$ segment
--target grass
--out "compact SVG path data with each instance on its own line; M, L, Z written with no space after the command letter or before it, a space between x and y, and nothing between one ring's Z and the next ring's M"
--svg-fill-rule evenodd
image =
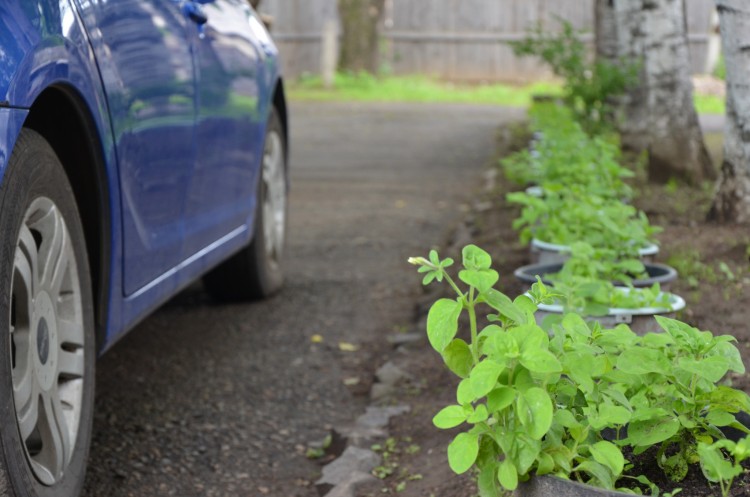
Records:
M712 95L694 95L694 100L696 111L700 114L725 114L725 98Z
M377 77L366 74L351 75L339 73L335 77L334 89L324 89L320 77L305 77L289 86L289 97L295 100L322 101L370 101L393 102L434 102L488 104L516 107L524 107L530 104L532 95L541 93L560 95L562 91L559 84L550 82L542 82L521 86L498 84L476 85L461 85L442 82L425 76L399 76Z
M541 82L520 86L504 84L493 84L473 85L442 82L426 76L393 76L377 77L364 73L355 75L342 73L337 73L333 89L324 88L321 79L316 76L306 76L290 84L288 91L290 99L308 101L369 101L392 102L431 102L488 104L513 107L525 107L529 105L534 94L545 94L562 95L561 84L554 82ZM709 95L695 95L696 110L702 114L724 114L724 98Z

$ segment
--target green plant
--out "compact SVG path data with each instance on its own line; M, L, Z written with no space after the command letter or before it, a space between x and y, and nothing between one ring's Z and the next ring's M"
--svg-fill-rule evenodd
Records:
M742 473L743 469L740 463L750 458L750 437L746 437L736 442L729 440L720 440L710 445L700 441L697 448L701 463L701 468L705 477L710 481L719 483L723 497L727 496L731 487L734 478ZM726 460L725 453L726 452L732 460Z
M590 325L574 312L566 315L550 336L535 323L536 304L557 297L539 281L528 294L512 300L493 288L500 276L491 268L491 256L472 244L462 250L462 268L457 275L465 290L446 271L454 264L452 259L442 259L432 250L427 258L418 257L409 259L424 275L423 284L444 280L455 292L455 299L441 298L432 305L427 317L427 333L430 344L442 357L447 367L461 379L457 389L457 403L440 410L432 420L438 428L446 429L468 424L467 430L457 435L448 447L448 461L454 472L463 473L476 466L481 496L497 496L505 489L511 490L531 475L551 474L611 489L615 488L635 492L644 484L656 496L659 492L644 476L626 474L630 465L621 452L624 446L639 454L651 447L658 447L657 462L675 481L681 479L688 464L699 462L698 443L725 439L718 427L731 426L748 431L734 419L734 412L750 410L750 399L743 392L715 384L728 371L745 371L737 349L730 343L734 338L699 331L675 320L657 318L665 333L638 336L624 325L606 331L596 324ZM458 337L460 316L468 315L469 341ZM478 314L479 308L488 311L483 320ZM612 438L603 436L607 429L613 432Z
M639 250L654 242L654 236L661 229L651 225L645 215L630 205L617 200L591 195L584 188L571 187L566 189L545 189L544 198L535 197L524 192L512 192L506 197L509 202L522 205L522 211L513 223L514 229L520 230L520 238L523 243L533 238L560 245L570 245L580 240L600 250L613 251L618 259L637 258Z
M619 144L615 134L610 134L593 137L588 136L574 119L569 109L553 104L535 104L530 108L531 128L536 134L530 145L530 150L522 150L502 160L501 164L505 171L506 177L519 184L537 184L546 189L563 189L575 186L586 189L589 193L608 198L629 199L633 193L624 180L633 176L632 172L619 164Z
M594 133L611 128L613 119L613 109L610 102L613 97L623 94L637 79L639 66L622 60L615 63L604 60L596 60L591 62L585 46L581 40L580 35L569 22L558 18L562 30L556 34L552 34L540 25L529 31L527 37L522 40L509 42L516 56L536 56L549 65L553 72L564 79L565 102L573 111L577 119L588 132Z
M719 276L714 268L704 263L701 259L701 255L699 251L694 249L680 249L670 255L667 262L679 272L681 277L685 279L690 286L694 288L698 287L700 282L715 283L719 282Z
M628 284L635 279L642 279L648 277L645 266L639 257L628 257L621 251L614 250L610 248L595 248L585 242L576 242L570 245L570 257L563 265L560 272L552 277L564 279L570 275L580 277Z
M608 315L612 309L638 309L649 308L667 311L672 308L671 297L670 293L662 292L658 283L649 288L638 288L618 287L609 281L592 278L581 277L573 275L566 277L553 277L555 291L559 292L561 296L557 302L561 304L566 312L575 312L583 316L592 317Z

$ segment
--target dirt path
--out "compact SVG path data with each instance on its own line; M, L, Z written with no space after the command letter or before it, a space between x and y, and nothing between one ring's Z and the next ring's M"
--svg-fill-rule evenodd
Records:
M347 422L362 411L374 368L381 362L387 335L411 321L418 283L405 259L440 244L451 225L463 217L461 207L493 154L497 125L519 117L522 111L474 106L295 104L291 108L293 151L291 177L293 186L286 291L274 300L248 305L218 306L210 303L198 284L181 295L147 320L98 362L96 419L85 496L249 496L310 497L318 495L311 483L318 477L320 466L304 457L305 445L323 437L328 427ZM314 334L323 340L314 344Z

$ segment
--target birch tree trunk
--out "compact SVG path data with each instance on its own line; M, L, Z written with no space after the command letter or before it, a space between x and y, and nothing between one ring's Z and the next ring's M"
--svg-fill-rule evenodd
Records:
M721 171L709 218L721 222L750 222L750 3L746 0L716 0L720 21L720 28L726 66L726 79L727 89L724 155Z
M338 10L342 25L339 65L341 69L356 71L366 71L376 75L379 68L379 25L383 14L385 0L338 0Z
M594 9L594 23L596 56L607 60L613 63L618 57L618 50L616 18L614 6L614 0L595 0Z
M597 35L604 39L597 44L598 55L612 59L622 58L640 64L638 83L630 88L622 100L623 119L620 128L624 147L628 149L649 151L649 179L663 183L674 177L695 184L717 177L704 144L702 133L694 107L686 24L684 0L596 0ZM611 48L611 37L616 40L616 51ZM614 28L615 36L609 33Z

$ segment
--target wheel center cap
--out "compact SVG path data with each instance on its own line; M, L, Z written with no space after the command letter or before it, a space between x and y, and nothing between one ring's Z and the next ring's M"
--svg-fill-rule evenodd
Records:
M42 365L46 365L49 354L50 343L49 330L46 319L41 317L37 329L37 349L40 361Z
M58 373L58 355L57 351L58 343L55 310L49 295L41 290L34 299L35 331L35 345L36 353L35 369L39 385L43 391L49 391L57 381Z

